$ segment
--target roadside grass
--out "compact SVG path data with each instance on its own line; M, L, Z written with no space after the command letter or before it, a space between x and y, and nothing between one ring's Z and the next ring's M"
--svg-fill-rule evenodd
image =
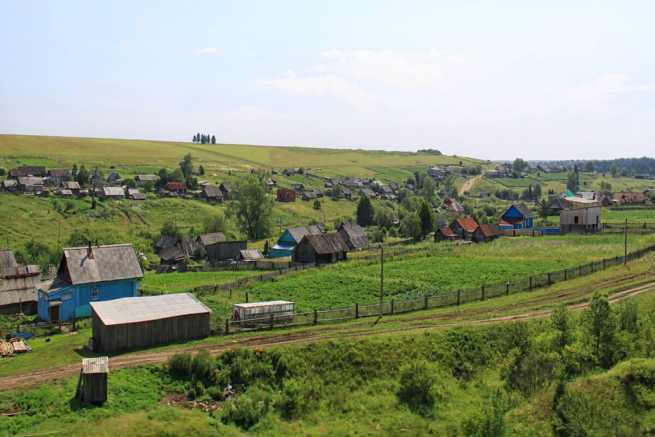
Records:
M158 274L153 272L146 272L142 281L139 287L144 294L161 294L187 292L192 292L193 288L206 287L228 283L242 278L258 276L264 272L258 271L215 271L213 272L178 272L162 274Z

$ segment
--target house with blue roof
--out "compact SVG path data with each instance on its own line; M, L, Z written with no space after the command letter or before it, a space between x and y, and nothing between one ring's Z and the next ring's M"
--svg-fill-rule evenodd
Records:
M501 222L499 225L500 229L507 230L533 229L533 215L531 210L524 204L512 204L501 217Z
M277 241L277 242L270 250L268 256L271 258L292 257L296 247L305 235L319 235L325 233L325 229L323 225L319 224L314 225L304 226L298 227L294 227L286 229Z
M51 322L68 321L78 318L89 317L91 313L90 302L110 300L127 297L133 297L138 295L138 281L144 276L133 246L129 244L98 246L91 246L87 247L66 248L59 266L56 278L47 289L38 289L38 314L40 319Z

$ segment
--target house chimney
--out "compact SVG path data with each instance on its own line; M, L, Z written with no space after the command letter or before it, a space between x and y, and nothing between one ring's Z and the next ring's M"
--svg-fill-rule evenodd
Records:
M94 257L93 254L91 241L89 240L88 242L87 257L91 259L95 258Z

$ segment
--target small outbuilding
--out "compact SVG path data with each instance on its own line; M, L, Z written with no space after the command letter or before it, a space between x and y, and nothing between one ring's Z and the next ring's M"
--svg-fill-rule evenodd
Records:
M247 241L243 240L228 241L223 233L219 232L204 234L199 236L197 240L203 254L211 264L222 261L239 259L240 255L240 251L247 249Z
M294 313L294 302L279 300L277 301L268 301L236 304L234 305L233 320L243 322L260 319L263 323L269 320L271 316L276 320L292 318Z
M91 303L92 319L92 341L94 352L114 353L131 349L147 347L175 342L187 341L207 337L210 332L210 318L211 310L189 293L180 293L154 296L134 297Z
M293 190L286 188L278 188L277 192L276 193L276 198L278 202L294 202L296 199L296 192Z
M451 241L459 239L459 237L450 227L446 226L442 226L437 229L434 235L434 241Z
M337 231L341 236L348 246L350 250L360 250L368 247L369 243L368 239L365 233L363 228L357 224L346 222L348 223L343 223L338 227Z
M481 224L475 231L472 240L478 243L492 241L500 235L500 232L498 226L494 224Z
M77 397L82 403L101 405L107 400L109 364L109 360L107 356L93 358L84 358L82 361L82 366L80 378L77 391Z

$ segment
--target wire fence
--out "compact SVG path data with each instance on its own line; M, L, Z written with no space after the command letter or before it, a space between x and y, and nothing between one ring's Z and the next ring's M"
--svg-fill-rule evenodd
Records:
M259 317L246 320L225 320L224 326L215 326L215 330L228 334L239 332L283 327L316 325L376 316L397 314L463 304L528 291L585 276L638 259L655 250L655 244L622 256L612 257L557 271L525 277L517 280L500 283L484 284L476 288L431 294L426 294L410 298L395 298L381 303L355 304L348 307L321 309L310 311L287 313L272 313Z

